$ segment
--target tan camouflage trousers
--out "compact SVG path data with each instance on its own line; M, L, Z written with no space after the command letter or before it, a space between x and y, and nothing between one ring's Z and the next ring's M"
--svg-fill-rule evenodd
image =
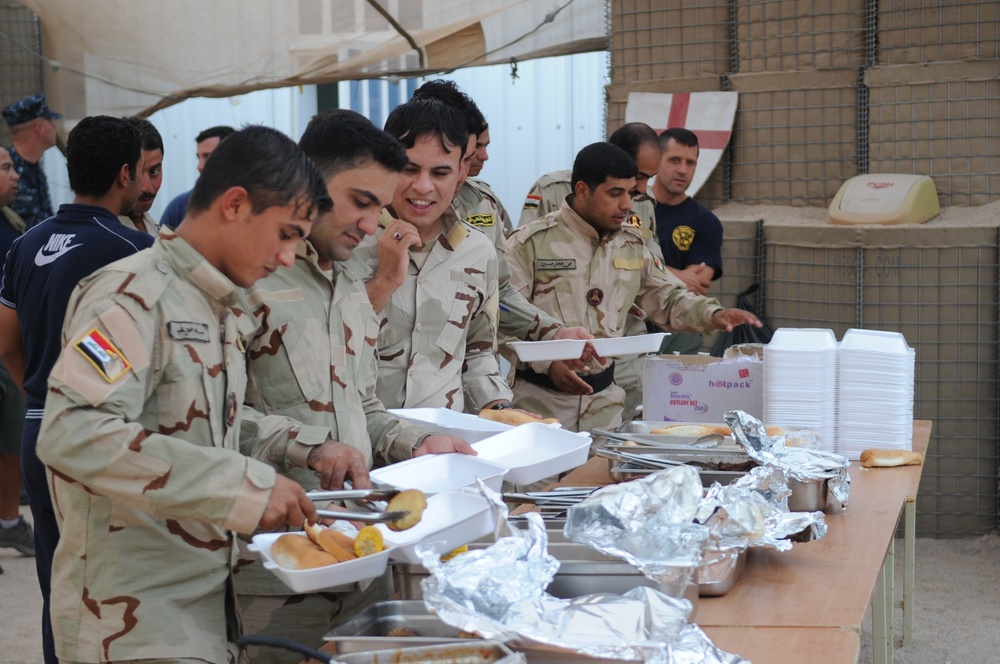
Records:
M384 575L374 580L366 589L342 593L317 593L275 596L238 595L244 632L248 635L265 635L289 640L313 649L319 649L324 643L323 636L331 629L351 618L370 605L385 600L392 594L391 573L387 571ZM251 664L300 664L304 659L301 654L278 648L253 646L244 650Z
M571 431L590 431L594 428L618 427L622 422L622 413L625 401L625 392L620 386L613 384L597 394L584 396L569 395L530 383L520 379L515 379L513 389L515 407L539 414L545 417L556 417L564 428Z

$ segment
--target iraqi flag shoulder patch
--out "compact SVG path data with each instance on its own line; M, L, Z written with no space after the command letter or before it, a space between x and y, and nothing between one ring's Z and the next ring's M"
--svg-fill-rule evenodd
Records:
M114 382L120 378L131 368L131 364L120 350L98 330L94 328L73 345L97 370L100 375L109 383Z

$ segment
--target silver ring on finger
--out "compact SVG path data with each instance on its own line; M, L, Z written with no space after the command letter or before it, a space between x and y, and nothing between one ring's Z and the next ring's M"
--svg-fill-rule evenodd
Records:
M393 236L394 240L401 241L403 237L401 233L399 232L395 232Z

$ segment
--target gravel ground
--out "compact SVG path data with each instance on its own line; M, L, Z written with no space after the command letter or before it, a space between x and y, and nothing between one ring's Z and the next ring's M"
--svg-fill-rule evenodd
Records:
M916 539L916 598L914 643L905 648L900 647L902 636L902 611L895 610L896 662L906 664L940 664L1000 661L1000 630L997 625L1000 614L1000 535L994 533L975 538L955 540ZM0 577L0 615L4 616L6 628L0 632L0 660L8 664L35 664L42 661L39 629L41 602L35 576L34 559L22 556L12 549L0 549L0 565L5 571ZM860 663L872 662L870 615L863 632ZM897 559L895 587L897 604L902 600L902 540L896 540Z

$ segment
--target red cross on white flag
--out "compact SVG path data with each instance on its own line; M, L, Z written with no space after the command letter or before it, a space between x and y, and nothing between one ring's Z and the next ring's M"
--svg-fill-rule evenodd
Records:
M731 137L738 99L737 92L655 93L632 92L628 97L625 118L626 122L644 122L659 133L668 128L683 127L693 131L698 137L700 150L697 170L687 193L693 197L704 183L717 165Z

